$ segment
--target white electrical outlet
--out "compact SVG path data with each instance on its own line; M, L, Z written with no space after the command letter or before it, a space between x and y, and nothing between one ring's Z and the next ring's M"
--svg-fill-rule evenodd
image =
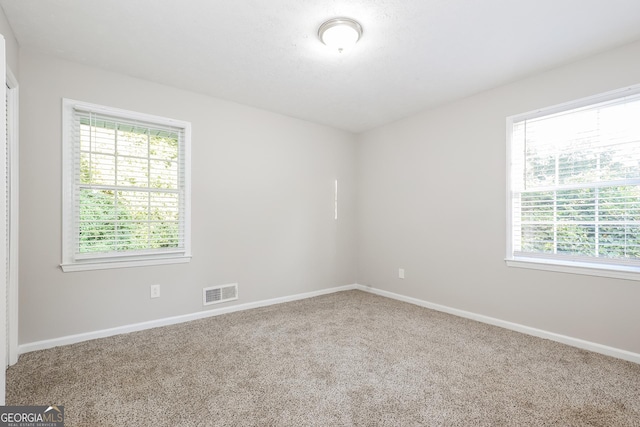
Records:
M400 279L404 279L405 277L405 270L402 268L401 267L398 271L398 276Z
M159 298L160 296L160 286L159 284L155 284L150 286L150 298Z

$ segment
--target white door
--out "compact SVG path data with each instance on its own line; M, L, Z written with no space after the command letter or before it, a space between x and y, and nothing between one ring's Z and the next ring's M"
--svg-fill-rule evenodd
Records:
M6 65L6 163L7 170L6 179L7 221L6 225L7 251L7 309L7 319L8 357L7 362L9 366L18 362L18 263L19 197L18 183L19 177L18 140L18 111L19 95L18 83L10 68Z
M8 364L8 340L9 336L7 328L8 326L7 317L9 312L7 294L8 290L7 277L7 215L7 160L6 156L7 152L6 147L7 142L6 131L6 106L5 102L0 102L0 124L0 141L4 141L3 149L0 149L0 265L0 306L2 309L2 315L0 315L0 341L2 348L0 352L0 396L0 405L5 405L6 368ZM0 35L0 76L6 76L5 38ZM2 83L0 91L0 99L6 99L6 85Z

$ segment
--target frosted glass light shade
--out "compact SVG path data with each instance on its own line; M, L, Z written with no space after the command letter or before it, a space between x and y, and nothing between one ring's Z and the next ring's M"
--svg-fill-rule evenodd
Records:
M357 21L347 18L334 18L322 24L319 29L318 34L320 39L324 44L341 52L355 45L361 36L362 34L362 27Z

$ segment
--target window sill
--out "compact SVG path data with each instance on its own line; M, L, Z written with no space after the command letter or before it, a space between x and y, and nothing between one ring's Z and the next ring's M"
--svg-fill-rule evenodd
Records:
M64 263L60 265L63 272L71 272L108 269L125 268L163 265L183 263L189 263L191 259L191 256L182 256L164 257L158 257L147 259L117 260L84 262L68 263Z
M506 265L512 267L532 269L573 274L585 275L620 279L629 280L640 281L640 268L627 266L614 266L572 262L566 262L554 260L546 260L534 258L514 258L510 259L505 259Z

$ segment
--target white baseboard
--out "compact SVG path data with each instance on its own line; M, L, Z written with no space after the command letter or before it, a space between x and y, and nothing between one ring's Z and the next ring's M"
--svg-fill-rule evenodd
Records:
M496 326L526 334L558 342L575 347L640 364L640 354L580 339L551 332L487 316L474 313L445 306L379 289L358 284L354 288L364 291L431 309L442 312Z
M336 292L356 289L358 286L354 284L331 288L288 296L253 302L225 307L165 318L112 328L56 338L19 345L18 350L19 354L61 346L101 338L175 324L240 311L298 300L304 299Z
M640 364L640 354L551 332L538 329L515 323L446 306L359 284L348 285L254 302L236 305L150 321L46 340L23 344L18 347L19 354L106 337L186 322L199 319L240 311L298 300L304 299L336 292L356 289L442 312L542 338L547 339L583 349Z

